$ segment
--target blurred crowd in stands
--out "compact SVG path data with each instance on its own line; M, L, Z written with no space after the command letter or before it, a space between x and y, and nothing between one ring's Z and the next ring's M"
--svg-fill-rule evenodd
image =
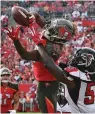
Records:
M54 18L62 18L62 17L70 20L73 21L76 26L77 32L77 34L76 34L71 42L65 45L63 50L62 55L59 60L59 61L68 62L69 57L78 49L83 46L88 47L95 49L95 23L90 26L87 25L83 26L82 21L85 20L95 21L95 1L67 1L69 2L63 1L37 1L39 2L35 1L24 0L20 1L1 1L1 27L9 27L12 25L11 7L15 5L17 5L21 6L25 8L29 11L31 12L33 11L37 11L40 15L44 16L46 20ZM22 84L36 84L35 77L33 73L33 69L32 66L33 62L32 61L28 61L21 59L21 58L17 52L11 39L3 33L1 33L1 67L4 66L8 67L11 70L12 74L11 78L12 82L16 82ZM20 32L20 40L23 45L26 49L30 51L35 48L35 44L33 43L31 39L30 40L27 34L28 30L29 29L21 27ZM19 25L13 24L16 26L18 26ZM23 90L22 93L23 95Z
M36 11L40 14L48 19L49 18L56 17L54 16L69 18L70 20L70 18L74 20L79 19L89 19L93 18L93 14L95 14L95 1L80 1L76 0L72 1L59 1L61 0L53 1L32 1L26 0L23 0L19 1L9 1L11 2L7 1L1 1L1 14L3 15L7 15L9 17L11 16L11 12L10 14L11 8L12 6L17 5L21 6L25 8L29 11L32 12L32 11Z

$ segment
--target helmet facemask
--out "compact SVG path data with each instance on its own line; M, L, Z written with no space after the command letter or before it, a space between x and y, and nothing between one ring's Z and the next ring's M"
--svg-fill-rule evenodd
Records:
M74 66L75 67L79 67L80 66L81 67L83 65L84 61L82 58L80 53L79 52L81 49L77 51L71 58L68 63L68 65Z

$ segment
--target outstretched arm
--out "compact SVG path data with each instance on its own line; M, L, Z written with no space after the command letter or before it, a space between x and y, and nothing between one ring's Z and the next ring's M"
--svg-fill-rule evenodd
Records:
M17 51L21 57L23 59L36 61L40 61L40 55L38 51L39 50L34 50L30 52L28 52L28 51L24 49L19 40L14 40L14 44Z
M49 55L43 46L43 45L40 44L38 50L42 58L42 60L46 67L53 75L57 80L66 84L67 84L68 87L74 87L75 86L74 81L71 81L67 79L67 77L69 74L65 71L63 70L57 65L56 64L53 60Z
M36 50L32 50L34 51L29 52L23 48L23 47L18 39L19 29L21 28L16 28L15 30L12 26L11 30L7 28L4 28L3 31L4 32L13 40L15 47L17 51L21 57L22 58L28 60L39 61L40 59L40 55L38 51Z

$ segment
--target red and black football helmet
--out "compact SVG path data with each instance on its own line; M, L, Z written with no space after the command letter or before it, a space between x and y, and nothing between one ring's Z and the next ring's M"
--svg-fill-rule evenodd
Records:
M67 42L67 41L71 40L73 36L75 33L75 27L73 23L73 22L70 21L62 18L63 19L59 18L61 19L57 19L51 20L51 21L50 25L47 27L44 33L45 38L54 43L62 44Z
M95 81L95 50L87 47L82 47L84 48L79 49L69 62L69 65L76 67L81 71L88 74L89 75L91 80L94 81Z

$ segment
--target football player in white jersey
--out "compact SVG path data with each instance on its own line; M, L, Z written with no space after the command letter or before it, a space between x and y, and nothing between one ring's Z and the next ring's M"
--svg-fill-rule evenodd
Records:
M61 68L53 62L53 60L49 55L44 49L42 46L41 50L43 50L43 53L40 53L40 49L39 52L43 59L43 61L48 69L56 78L58 80L66 84L66 87L67 91L65 91L65 95L71 109L71 112L74 113L95 113L95 50L90 48L86 48L86 47L79 49L70 61L66 67L63 62L63 67L61 64ZM70 88L67 80L67 83L65 79L66 78L75 84ZM44 58L43 56L44 54ZM47 58L49 59L46 59Z

